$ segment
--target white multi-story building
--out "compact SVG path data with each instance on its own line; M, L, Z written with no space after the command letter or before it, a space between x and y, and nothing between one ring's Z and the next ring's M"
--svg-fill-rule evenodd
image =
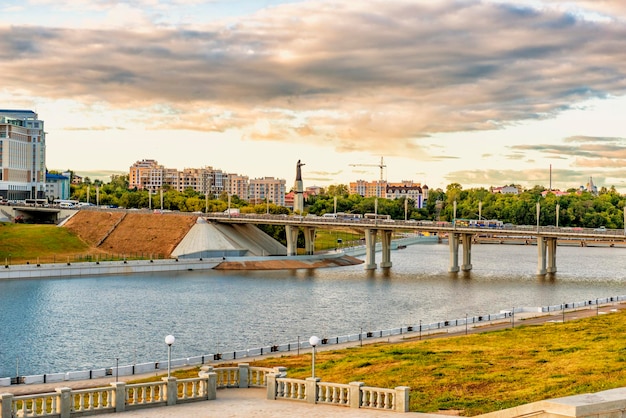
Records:
M70 195L70 176L62 174L46 173L45 197L49 200L53 200L58 199L62 200L69 199Z
M388 183L386 190L386 199L394 199L405 198L413 200L415 208L423 208L425 201L427 198L427 191L425 197L421 184L410 181L403 181L400 183ZM428 187L424 186L425 190L428 191Z
M249 177L243 175L229 174L229 183L227 191L231 196L235 195L241 199L247 201L249 200Z
M45 192L45 139L44 122L38 119L37 113L29 110L6 110L0 109L0 196L5 199L12 200L22 200L28 198L44 198Z
M286 179L276 179L272 177L263 177L265 178L252 179L249 183L249 201L255 204L259 204L264 202L273 203L281 206L285 206L285 199Z

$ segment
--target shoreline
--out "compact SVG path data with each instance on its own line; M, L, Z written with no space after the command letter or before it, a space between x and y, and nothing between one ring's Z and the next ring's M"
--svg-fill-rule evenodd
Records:
M398 343L436 338L443 338L503 329L520 325L535 325L550 322L558 322L611 313L626 309L626 296L617 296L598 299L596 304L586 301L553 306L519 308L514 311L502 311L498 314L468 317L468 323L461 322L465 319L444 321L428 324L420 324L420 330L416 327L403 327L328 338L323 338L317 350L340 350L365 344L384 343ZM94 387L116 380L127 381L162 375L168 371L159 367L162 361L121 366L111 367L98 369L24 376L0 378L0 391L7 391L15 395L21 394L41 393L43 387L54 389L59 386L77 388L87 388ZM302 341L299 347L292 343L234 351L171 360L171 369L187 369L207 365L214 365L234 363L246 363L273 357L297 355L311 351L308 341ZM15 383L17 379L21 379L21 383Z
M25 279L68 278L107 275L119 275L145 273L204 270L268 270L291 269L310 269L361 264L363 261L341 252L313 255L281 256L251 257L220 257L193 259L178 258L158 260L91 261L91 262L6 265L0 269L0 280L7 279Z

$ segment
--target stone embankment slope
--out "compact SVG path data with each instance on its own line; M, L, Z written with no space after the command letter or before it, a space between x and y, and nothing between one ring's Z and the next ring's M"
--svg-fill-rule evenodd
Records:
M135 254L139 253L159 255L169 257L178 244L185 236L196 222L196 217L183 215L146 213L128 213L109 211L101 211L81 210L63 225L79 236L83 241L103 252L122 254Z
M217 270L269 270L292 269L305 269L344 266L362 264L363 261L354 257L345 255L341 257L318 259L304 259L298 260L290 259L262 260L264 261L253 260L247 261L245 260L237 261L230 259L221 263L214 268Z

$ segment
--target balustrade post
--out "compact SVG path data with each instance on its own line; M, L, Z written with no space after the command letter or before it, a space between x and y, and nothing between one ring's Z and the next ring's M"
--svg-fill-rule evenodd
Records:
M349 382L349 389L350 392L349 397L349 408L360 408L362 397L361 387L364 386L364 382Z
M409 412L409 394L410 388L405 386L400 386L395 388L395 412Z
M267 389L266 394L266 399L271 400L276 400L277 396L276 397L277 389L277 383L276 378L277 380L278 374L276 373L268 373L266 376L266 385Z
M109 384L114 388L113 393L113 398L111 403L114 407L116 412L124 412L126 404L125 405L126 399L125 389L126 383L124 382L113 382Z
M216 373L212 371L208 373L207 386L207 400L216 400L217 396L216 397L217 389L217 373Z
M320 378L307 377L305 383L306 387L305 391L306 397L306 402L314 404L317 403L317 385L320 380Z
M239 388L248 388L249 386L249 364L245 363L241 363L238 365L239 379Z
M59 395L59 402L57 407L60 418L70 418L72 406L71 388L65 387L61 388L56 388L55 390Z
M166 398L166 405L169 406L176 405L178 396L177 385L177 378L173 377L163 377L162 381L166 382L166 388L165 392Z
M0 393L0 418L12 418L12 404L14 395L10 393Z

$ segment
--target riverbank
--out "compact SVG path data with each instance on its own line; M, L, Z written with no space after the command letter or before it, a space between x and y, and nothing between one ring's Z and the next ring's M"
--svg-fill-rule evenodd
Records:
M626 309L626 302L611 301L595 306L580 307L567 310L546 312L547 307L527 308L525 312L518 312L514 316L503 317L467 327L464 325L452 326L446 329L429 329L422 332L416 331L401 334L380 336L376 332L370 337L334 344L321 344L316 348L316 352L344 350L349 348L371 344L396 344L420 340L427 340L461 336L495 331L518 326L526 326L567 322L585 318L619 312ZM166 375L166 370L158 370L130 375L126 373L131 366L120 366L120 372L117 377L113 371L105 376L89 379L63 379L59 381L46 383L16 384L6 387L2 390L17 396L40 393L52 392L60 386L75 389L83 389L103 386L116 381L129 382ZM311 349L307 342L303 342L303 348L286 352L280 351L268 351L261 355L235 359L207 360L206 364L217 366L236 363L251 363L260 360L290 356L310 355ZM187 365L179 366L177 360L172 360L172 370L194 369L200 365L191 366Z
M269 270L292 269L308 269L354 265L364 263L359 259L339 251L325 254L298 256L244 257L224 257L192 260L184 258L178 259L154 260L126 260L120 261L65 263L7 265L0 269L0 279L30 279L97 276L106 275L118 275L144 273L172 272L216 269L221 270Z

